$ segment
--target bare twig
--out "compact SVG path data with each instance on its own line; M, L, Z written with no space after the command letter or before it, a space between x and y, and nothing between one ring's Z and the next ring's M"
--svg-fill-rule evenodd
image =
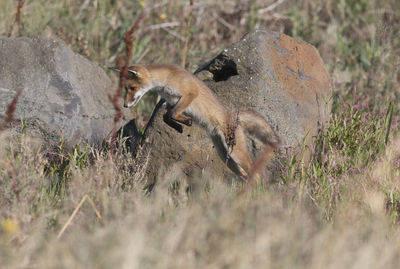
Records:
M233 148L236 144L236 130L238 126L239 122L239 112L238 110L235 114L235 119L233 112L230 116L230 120L228 124L227 131L226 135L225 140L226 143L228 148L227 149L225 161L225 166L227 166L228 162L231 157L232 151L233 153Z
M236 27L233 25L229 23L221 17L217 13L212 16L220 23L229 29L229 30L234 31L236 30Z
M168 28L160 28L163 30L175 37L182 41L183 43L185 40L185 38L181 35L176 32L171 30Z
M239 111L238 111L234 113L235 115L232 114L231 118L232 117L234 116L235 117L231 119L230 124L228 124L226 141L228 148L228 152L229 156L232 152L233 150L233 148L236 144L236 130L238 126L239 122Z
M23 7L25 0L18 0L17 10L13 20L10 26L10 30L8 36L9 37L11 37L15 23L19 24L18 25L18 34L19 36L23 35L21 33L22 26L21 19L21 11Z
M85 194L78 205L77 206L63 227L60 231L57 236L57 240L58 239L62 236L66 229L70 224L77 213L82 206L85 201L88 200L89 203L92 207L95 212L96 216L100 219L98 220L102 220L102 216L101 215L95 206L95 205L92 199L86 194Z
M194 0L190 0L190 8L187 22L186 27L185 35L186 37L185 42L182 53L182 68L185 68L186 64L186 58L188 45L191 34L190 28L191 24L192 17L193 5Z
M16 108L16 105L18 101L20 94L21 96L22 90L18 88L17 93L9 105L6 112L6 118L3 124L0 124L0 131L3 131L6 127L13 119L13 115Z
M156 24L149 26L144 29L145 31L148 30L155 30L163 28L174 27L180 26L182 24L179 22L166 22L164 23Z
M24 0L19 0L18 2L16 18L18 25L18 30L19 36L23 35L21 33L22 26L21 19L21 10L24 4Z
M138 63L140 63L147 54L148 53L150 52L150 48L146 48L148 49L144 49L146 50L144 51L143 52L139 57L137 60Z
M115 143L117 135L117 127L118 123L122 117L122 111L120 106L118 102L122 96L122 92L125 85L128 72L129 65L132 54L132 49L134 40L132 36L134 31L138 28L139 22L143 19L143 15L140 15L136 20L130 30L125 33L124 40L126 49L125 50L125 61L123 66L122 63L122 55L118 59L118 67L120 71L120 76L119 85L117 90L114 95L108 95L109 98L113 105L115 111L114 122L112 133L111 147L113 147Z
M277 1L265 8L258 10L258 14L262 14L272 11L285 2L287 0L279 0Z
M9 33L8 33L7 37L11 37L13 30L15 22L15 15L12 20L11 20Z
M145 48L147 49L141 54L137 60L137 62L141 62L142 59L149 53L151 49L148 47L149 48Z

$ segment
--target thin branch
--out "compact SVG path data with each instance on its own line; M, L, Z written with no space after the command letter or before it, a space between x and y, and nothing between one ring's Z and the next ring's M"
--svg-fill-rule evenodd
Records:
M236 27L234 25L230 24L225 20L217 14L215 14L213 15L216 20L223 25L228 28L228 29L232 31L236 30Z
M116 140L117 134L117 127L118 123L122 117L122 110L118 102L122 96L122 92L125 85L128 72L129 65L132 54L132 50L134 38L132 37L133 33L138 27L140 22L143 18L143 15L139 15L132 27L125 33L124 37L125 47L126 47L125 52L125 62L122 66L122 56L118 57L118 67L120 71L121 69L120 76L119 85L117 90L114 95L108 95L109 98L113 105L115 111L114 122L112 133L111 148L114 146Z
M10 26L10 30L8 36L9 37L11 37L14 27L15 23L19 24L18 25L18 35L21 36L22 25L21 18L21 11L23 7L25 0L18 0L17 10L13 20Z
M22 90L20 89L18 89L16 94L11 102L8 106L6 113L6 118L3 124L0 124L0 131L3 131L6 127L13 119L13 115L15 111L18 100L22 92Z
M186 25L186 30L185 32L186 38L184 46L182 53L182 68L185 68L186 64L186 58L188 45L191 34L190 28L191 24L193 8L193 4L194 0L190 0L190 7L187 24Z
M174 27L180 26L182 24L179 22L164 22L166 23L156 24L147 27L144 29L145 31L148 30L155 30L163 28Z
M19 0L18 2L16 18L18 25L18 30L19 36L23 35L21 33L22 26L21 19L21 11L24 4L24 0Z
M180 35L176 32L171 30L168 28L160 28L163 30L175 37L182 41L183 43L185 40L185 38L181 35Z
M92 199L86 194L85 194L78 205L77 206L63 227L60 231L57 236L57 239L59 239L63 234L72 221L75 216L86 200L88 200L90 204L95 212L96 216L100 219L98 220L102 220L102 216L101 215L95 206L95 205Z
M137 62L141 62L142 59L150 52L150 48L148 48L150 47L146 48L146 50L141 54L137 60Z
M258 14L262 14L272 11L285 2L287 0L279 0L277 1L265 8L258 10Z

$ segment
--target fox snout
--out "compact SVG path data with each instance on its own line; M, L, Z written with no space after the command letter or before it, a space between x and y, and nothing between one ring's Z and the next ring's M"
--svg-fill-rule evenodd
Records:
M124 107L127 108L134 106L135 106L138 101L139 101L137 97L137 93L135 93L129 90L127 90L124 100Z
M133 97L134 98L126 98L124 101L124 106L125 108L129 108L137 105L137 104L143 95L144 94L140 94L136 93Z
M129 108L133 106L135 102L134 101L134 100L129 101L125 100L123 106L125 108Z

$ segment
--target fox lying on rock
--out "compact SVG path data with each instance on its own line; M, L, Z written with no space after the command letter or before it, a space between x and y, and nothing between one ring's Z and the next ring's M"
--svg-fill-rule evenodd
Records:
M279 143L277 136L271 127L261 115L253 111L246 111L232 112L221 104L213 93L204 83L191 73L175 65L137 65L129 67L125 87L124 107L134 107L144 95L151 90L155 91L167 102L167 110L163 120L178 131L182 132L182 124L189 126L194 122L204 128L210 136L220 157L236 175L242 178L248 179L252 177L254 163L247 149L246 134L255 137L265 145L263 156L269 156ZM118 68L110 68L118 72Z

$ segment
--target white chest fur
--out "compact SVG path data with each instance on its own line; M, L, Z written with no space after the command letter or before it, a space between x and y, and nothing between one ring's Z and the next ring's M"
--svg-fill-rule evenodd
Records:
M159 91L160 96L165 99L167 103L171 105L175 105L178 102L182 95L174 88L170 86L163 86Z

